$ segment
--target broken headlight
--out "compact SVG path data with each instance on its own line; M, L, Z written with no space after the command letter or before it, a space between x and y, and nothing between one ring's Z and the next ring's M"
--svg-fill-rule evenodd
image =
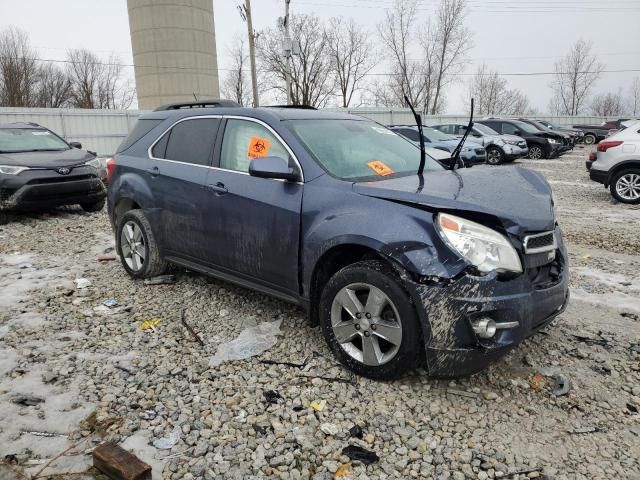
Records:
M501 272L522 272L522 264L516 251L508 239L503 235L485 226L459 217L447 214L438 214L437 221L440 232L448 245L476 267L480 272L488 272L494 270Z

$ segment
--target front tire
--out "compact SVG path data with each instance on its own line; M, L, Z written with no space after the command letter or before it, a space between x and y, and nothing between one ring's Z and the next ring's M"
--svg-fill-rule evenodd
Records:
M319 319L325 339L336 358L345 366L357 374L370 378L380 380L397 378L417 365L417 360L423 356L421 328L414 308L400 280L390 267L380 261L373 260L355 263L340 270L332 277L323 289L319 306Z
M529 159L537 160L546 158L546 153L542 147L538 145L534 145L530 147L528 155Z
M496 165L504 163L504 152L500 148L494 147L490 147L486 149L487 163L492 165Z
M595 135L591 134L586 134L583 138L583 140L584 144L588 145L592 145L596 143L596 139Z
M640 169L634 168L624 170L615 174L610 185L610 191L613 197L621 203L632 204L640 204Z
M134 278L148 278L160 275L166 270L167 264L161 257L150 224L141 210L130 210L119 218L116 230L116 248L123 266L129 275Z
M101 200L96 202L90 203L86 203L80 204L81 207L84 211L89 212L98 212L100 211L104 208L106 200L104 199Z

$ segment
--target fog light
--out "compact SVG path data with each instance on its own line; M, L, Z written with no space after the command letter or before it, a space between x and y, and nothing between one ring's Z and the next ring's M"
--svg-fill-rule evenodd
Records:
M493 337L496 332L496 324L494 320L490 318L482 318L473 323L473 329L477 336L484 339L488 339Z

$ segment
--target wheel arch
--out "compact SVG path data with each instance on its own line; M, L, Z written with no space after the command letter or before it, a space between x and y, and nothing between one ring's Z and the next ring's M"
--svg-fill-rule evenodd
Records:
M640 169L640 158L636 159L626 160L617 164L610 169L607 175L606 180L605 187L609 187L610 184L615 175L624 170L630 168L636 168Z

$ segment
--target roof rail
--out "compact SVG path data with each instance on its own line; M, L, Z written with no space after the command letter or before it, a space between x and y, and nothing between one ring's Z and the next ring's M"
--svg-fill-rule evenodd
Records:
M163 105L155 109L154 111L163 111L196 108L218 108L222 107L233 108L238 108L242 106L235 101L223 99L204 99L202 100L181 102L177 102Z
M263 107L268 108L279 108L296 109L317 110L317 108L313 106L309 105L302 105L304 104L298 105L286 104L284 105L268 105Z

